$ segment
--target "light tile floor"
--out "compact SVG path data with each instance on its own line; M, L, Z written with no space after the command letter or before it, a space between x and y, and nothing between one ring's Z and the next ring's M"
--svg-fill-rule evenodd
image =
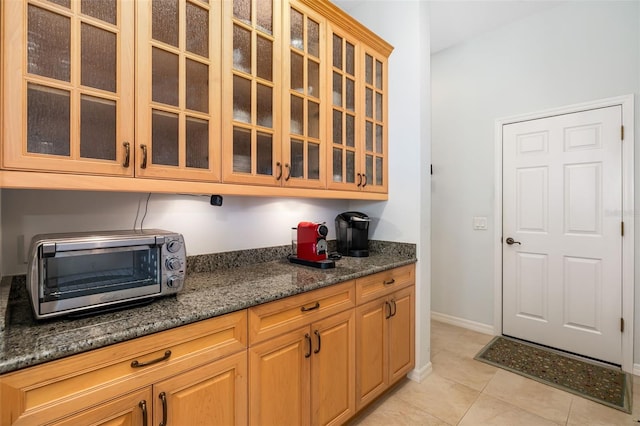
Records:
M491 340L492 336L479 333L432 320L431 339L431 356L433 371L421 384L406 379L384 396L375 402L351 422L350 426L395 425L513 425L640 425L640 377L635 377L633 412L631 416L622 412L509 372L474 360L475 354Z

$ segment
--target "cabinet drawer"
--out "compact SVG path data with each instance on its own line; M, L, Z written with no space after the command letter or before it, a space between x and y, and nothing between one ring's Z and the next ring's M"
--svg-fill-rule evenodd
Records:
M355 295L354 280L339 284L257 306L249 309L249 344L252 345L296 328L304 326L312 322L355 306Z
M206 320L125 342L0 376L1 404L3 408L0 424L38 424L62 417L138 388L148 385L194 367L246 348L246 330L247 318L245 310Z
M409 285L415 284L415 265L411 264L360 278L356 279L356 299L358 305L375 299L379 297L384 296Z

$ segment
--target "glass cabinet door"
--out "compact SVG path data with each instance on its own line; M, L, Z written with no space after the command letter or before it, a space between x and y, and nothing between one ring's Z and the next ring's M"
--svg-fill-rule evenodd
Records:
M364 153L364 180L362 186L365 190L386 192L387 188L385 160L387 147L385 121L386 123L386 79L385 62L371 54L364 53L364 101L365 105L364 112L364 135L365 146Z
M284 116L289 119L283 123L283 127L288 130L288 137L283 148L284 168L284 185L310 187L325 187L325 146L322 142L325 138L325 111L323 111L322 98L325 71L321 60L324 56L324 45L320 41L324 33L324 23L319 17L311 15L304 8L292 2L288 16L288 46L285 66L288 68L288 89L285 93Z
M225 116L223 120L224 143L223 148L223 179L228 182L272 184L283 176L284 166L280 160L280 115L273 111L280 105L279 84L280 68L273 58L279 57L279 46L280 6L278 1L270 0L233 0L223 2L223 31L225 35L223 80L224 92L223 108Z
M205 0L150 0L137 2L140 34L137 47L138 81L137 91L138 97L137 119L136 174L142 177L165 177L209 181L219 181L219 103L220 95L218 87L220 68L219 58L220 38L220 2L209 2Z
M362 173L358 170L357 147L356 140L357 136L356 119L356 45L337 33L333 33L331 40L332 75L329 79L331 86L331 100L332 104L330 117L332 133L330 138L332 147L329 160L331 166L330 171L332 175L329 180L329 187L339 188L345 184L361 186L363 182Z
M134 12L132 2L113 0L91 1L53 0L5 1L4 8L5 44L10 47L4 53L5 68L4 121L4 167L119 175L134 175L131 161L133 138L133 56Z

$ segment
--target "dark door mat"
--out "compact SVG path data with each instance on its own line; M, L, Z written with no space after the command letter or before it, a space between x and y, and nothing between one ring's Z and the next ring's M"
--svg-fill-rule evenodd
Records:
M564 355L556 351L503 336L497 336L476 355L475 359L577 395L631 414L632 375L625 373L618 368L605 366L577 358L568 354Z

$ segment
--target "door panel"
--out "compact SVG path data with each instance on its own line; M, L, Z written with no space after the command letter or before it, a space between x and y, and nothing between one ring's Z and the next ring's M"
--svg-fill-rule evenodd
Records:
M548 257L542 254L521 252L516 254L516 296L517 308L516 312L519 317L544 321L548 321L548 290Z
M621 223L622 219L621 122L621 106L614 106L504 125L503 133L503 333L512 336L617 364L621 363L621 335L620 330L622 282L621 272L622 258ZM514 239L511 245L506 242L509 237Z
M312 408L311 425L341 424L355 413L355 310L348 310L312 324L312 333L314 342L314 349L311 358L311 394Z

